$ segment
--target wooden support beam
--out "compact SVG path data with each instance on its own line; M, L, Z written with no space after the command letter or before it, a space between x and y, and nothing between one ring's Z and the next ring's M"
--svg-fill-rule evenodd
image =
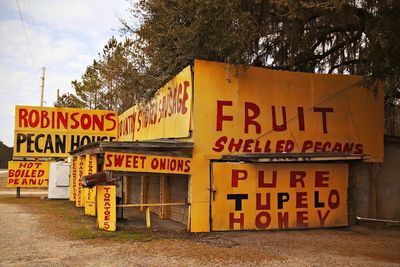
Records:
M126 204L130 202L128 199L129 193L130 193L128 187L129 179L128 181L129 177L125 175L122 178L122 182L123 198L123 204Z
M140 204L148 203L147 202L148 194L149 180L147 176L142 175L141 178L140 198ZM144 210L144 206L138 206L140 207L140 211L142 211Z
M117 207L121 207L125 208L130 207L150 207L167 206L180 206L191 205L188 203L148 203L144 204L128 204L116 205Z
M160 178L160 203L167 203L168 201L169 196L168 183L168 177L165 175L161 175ZM168 206L164 205L160 205L162 206L159 206L159 218L166 220L168 216L167 212Z
M151 222L150 211L150 207L146 207L146 225L147 229L151 229Z

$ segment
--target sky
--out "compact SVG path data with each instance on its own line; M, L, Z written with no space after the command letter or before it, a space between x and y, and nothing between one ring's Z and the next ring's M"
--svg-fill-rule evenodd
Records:
M45 67L44 106L53 106L57 96L57 89L60 89L60 94L73 92L71 81L80 78L87 66L91 64L111 36L120 37L119 29L120 23L118 18L131 19L127 10L131 4L125 0L7 0L0 0L0 140L8 146L13 146L14 131L15 105L21 105L40 106L42 67Z

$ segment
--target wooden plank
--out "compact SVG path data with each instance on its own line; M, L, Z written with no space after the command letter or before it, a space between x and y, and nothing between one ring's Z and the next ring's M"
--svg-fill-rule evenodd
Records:
M148 207L146 207L146 225L147 229L151 229L151 223L150 208Z
M167 203L168 201L168 177L165 175L161 175L160 178L160 203ZM167 213L167 206L163 205L159 207L159 218L166 220L168 216Z
M169 175L169 202L174 203L188 202L188 181L189 177L185 175ZM188 210L186 206L173 206L168 208L169 213L168 214L168 219L169 219L186 224L188 215Z
M128 184L129 180L128 182L128 176L124 175L122 178L122 183L123 199L123 204L125 204L129 203L128 199L129 195Z
M143 204L147 202L148 196L148 180L149 180L147 176L142 175L141 178L141 182L140 199L140 203ZM145 206L140 206L140 211L143 211L144 207Z
M131 201L128 203L140 203L141 181L141 176L136 174L135 173L132 177L132 181L133 187L131 197Z
M167 206L182 206L191 205L188 203L147 203L143 204L126 204L116 205L116 207L121 207L125 208L130 207L150 207Z

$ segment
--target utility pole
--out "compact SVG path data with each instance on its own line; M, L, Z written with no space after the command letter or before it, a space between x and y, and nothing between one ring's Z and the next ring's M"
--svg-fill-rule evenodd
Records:
M44 100L43 101L44 97L44 89L45 73L45 67L43 67L42 70L42 74L41 81L42 79L41 86L41 99L40 106L43 106Z

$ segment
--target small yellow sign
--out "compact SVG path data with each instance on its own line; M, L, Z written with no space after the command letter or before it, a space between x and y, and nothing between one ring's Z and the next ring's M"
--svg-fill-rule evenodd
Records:
M116 231L116 190L115 186L111 185L109 186L97 186L97 223L99 229L103 229L107 231Z
M76 181L77 177L77 159L76 157L72 157L71 163L70 174L70 201L76 202L76 195L77 189L76 185L77 185Z
M164 173L187 174L191 174L191 159L189 158L158 156L138 154L122 153L106 152L105 155L104 170L124 171L137 172Z
M96 216L96 191L97 191L96 187L91 187L93 188L87 188L87 192L85 202L85 214L88 215L92 216Z
M8 170L7 187L14 187L12 188L20 187L27 188L42 187L48 187L49 171L49 162L43 162L21 161L8 161Z
M85 156L79 156L81 157L77 157L77 178L75 179L76 185L76 207L83 207L83 199L82 184L82 180L84 173L85 160Z
M87 215L96 216L96 189L95 187L93 188L84 188L84 202L85 214ZM97 156L94 154L87 154L85 160L85 167L84 176L93 174L97 172Z

